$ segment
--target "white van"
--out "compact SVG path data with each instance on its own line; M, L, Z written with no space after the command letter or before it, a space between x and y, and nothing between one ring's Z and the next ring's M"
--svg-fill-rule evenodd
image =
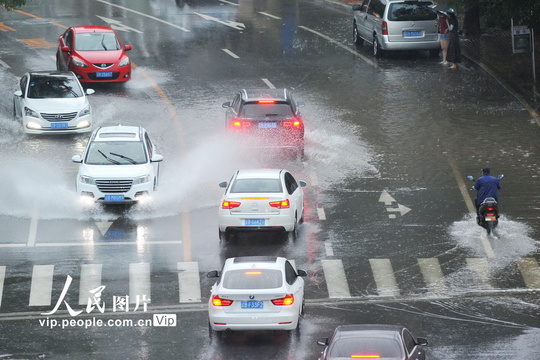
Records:
M354 15L353 26L353 39L356 45L362 45L364 40L373 45L373 54L377 57L387 50L429 50L432 56L437 56L440 49L438 34L437 14L433 10L433 1L413 0L364 0L362 4L353 6Z

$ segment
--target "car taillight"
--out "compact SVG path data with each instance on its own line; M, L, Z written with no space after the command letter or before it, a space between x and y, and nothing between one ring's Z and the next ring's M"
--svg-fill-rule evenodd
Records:
M233 300L223 299L216 295L215 295L213 296L212 297L212 305L217 306L230 306L233 302Z
M492 207L489 207L485 210L489 211L493 211L496 210Z
M354 358L380 358L380 355L374 354L368 354L364 355L358 354L354 354L349 357Z
M294 302L294 296L291 294L289 294L285 296L286 297L271 300L272 303L277 306L288 305L292 305Z
M241 204L240 202L228 201L224 200L222 203L222 209L230 209L235 208L240 206Z
M382 35L388 35L388 25L386 21L383 21L382 24Z
M284 127L298 128L302 128L303 124L301 120L297 119L296 120L288 121L284 121L283 124Z
M259 100L258 103L261 104L275 104L275 101L273 100Z
M290 203L288 199L285 200L275 201L269 203L271 207L275 207L281 209L291 208L290 207Z
M233 120L232 123L232 127L237 129L238 128L246 128L251 126L251 122L247 121L239 120Z

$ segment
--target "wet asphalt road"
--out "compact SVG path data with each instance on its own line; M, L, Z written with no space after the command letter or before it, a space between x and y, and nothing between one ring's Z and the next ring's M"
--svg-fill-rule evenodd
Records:
M480 69L467 62L456 72L443 68L425 53L392 54L376 61L367 47L355 48L351 40L351 14L344 8L299 1L154 1L82 1L78 7L67 1L32 1L19 12L0 11L2 53L0 57L0 163L3 169L0 198L0 280L4 280L0 308L5 353L47 353L51 358L210 359L252 359L256 357L310 359L318 357L317 338L328 336L337 324L360 322L400 323L430 340L430 359L505 359L512 355L533 360L536 355L530 343L538 339L539 237L538 127L530 122L523 106ZM55 67L56 40L66 25L113 24L126 44L132 44L133 80L122 86L90 86L97 91L91 98L96 125L132 124L146 127L164 156L160 185L152 209L95 209L83 212L73 188L77 168L69 159L83 150L87 136L27 137L11 117L12 95L19 77L28 70L49 70ZM225 258L240 255L280 255L293 259L310 274L306 281L307 312L299 339L272 333L231 334L223 344L209 343L205 308L211 283L203 274L220 267ZM222 190L216 184L229 179L236 168L281 167L291 170L298 179L306 180L306 221L296 242L246 234L227 244L218 243L216 211ZM281 154L247 151L224 134L222 105L238 88L289 87L306 106L302 109L306 122L306 162ZM82 290L83 268L99 268L108 316L95 311L80 318L147 319L156 314L176 314L177 326L47 328L46 316L60 297L68 275L74 279L64 300L75 310L84 310L88 296ZM463 181L468 174L476 175L484 164L505 175L501 197L503 218L496 238L487 239L470 215L473 195ZM130 294L134 286L150 294L149 312L112 313L113 297ZM185 264L196 264L199 288L185 287ZM64 305L49 319L73 319ZM43 291L37 285L50 281ZM39 294L39 305L30 305Z

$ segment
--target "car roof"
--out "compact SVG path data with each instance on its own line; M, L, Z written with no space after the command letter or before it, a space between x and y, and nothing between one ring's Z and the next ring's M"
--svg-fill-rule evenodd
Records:
M400 325L372 324L353 324L351 325L341 325L336 328L335 333L337 337L342 338L357 337L361 332L362 336L369 335L373 335L377 337L394 338L399 338L405 327Z
M283 88L281 89L270 89L242 89L241 94L242 92L242 97L244 101L270 100L289 101L290 95L289 91Z
M74 77L76 78L74 74L70 71L61 71L52 70L48 71L36 71L28 72L29 77L35 77L33 76L40 77Z
M267 179L272 178L279 179L282 171L285 171L282 169L241 169L237 171L236 179L247 179L260 178Z
M283 257L261 256L246 256L240 257L228 258L225 263L225 268L229 270L250 268L255 267L261 268L282 269L284 264L287 259Z
M136 126L128 126L118 125L116 126L111 126L101 127L96 129L93 137L93 141L141 141L144 130L142 127Z
M76 33L82 33L101 32L114 32L111 27L103 26L99 26L90 25L86 26L74 26L70 28Z

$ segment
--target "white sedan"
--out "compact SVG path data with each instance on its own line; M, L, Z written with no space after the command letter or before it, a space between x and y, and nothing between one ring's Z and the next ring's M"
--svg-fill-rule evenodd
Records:
M212 287L208 306L210 335L220 335L224 331L259 330L294 330L298 328L300 318L303 313L304 305L304 281L302 277L307 276L307 272L300 269L296 270L289 260L282 257L260 256L247 256L227 259L221 271L213 270L206 275L210 278L217 278L216 282Z
M303 181L297 181L289 171L282 169L253 169L249 170L236 170L229 183L225 182L219 183L220 187L226 188L219 210L219 231L220 239L227 239L232 231L255 230L268 230L289 232L295 237L299 224L303 223L304 209L304 195L303 188L307 184Z
M13 106L14 117L22 121L24 132L31 134L57 134L90 132L92 128L92 110L87 96L94 93L93 89L84 90L76 76L70 71L41 71L26 73L19 82L19 89L14 93Z

